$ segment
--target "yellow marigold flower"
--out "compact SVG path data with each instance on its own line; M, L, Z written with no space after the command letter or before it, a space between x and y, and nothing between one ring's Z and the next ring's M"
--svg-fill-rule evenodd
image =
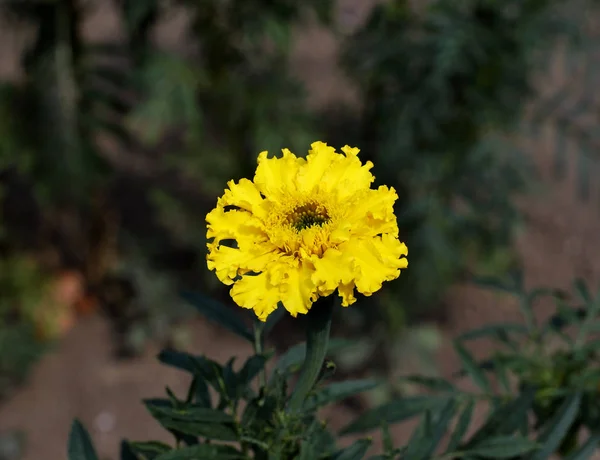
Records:
M207 215L208 231L208 268L214 271L221 282L231 286L232 299L241 307L254 310L259 319L264 321L280 301L291 315L306 314L318 297L331 295L337 288L344 307L355 302L354 289L367 296L380 289L383 282L395 279L408 266L406 245L399 241L397 221L392 207L398 197L394 189L382 185L377 190L369 188L375 177L369 172L373 165L370 161L363 165L357 156L359 149L346 146L341 149L344 155L322 142L314 142L306 159L297 157L287 149L283 149L283 158L268 158L266 150L259 154L254 180L242 179L237 183L229 181L223 196L218 199L216 208Z

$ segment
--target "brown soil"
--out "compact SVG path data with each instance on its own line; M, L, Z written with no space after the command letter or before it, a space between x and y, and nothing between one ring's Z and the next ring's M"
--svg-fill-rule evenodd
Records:
M7 402L0 407L0 431L17 428L27 432L27 445L24 460L64 460L67 435L73 418L78 417L89 427L102 458L116 458L120 439L125 438L137 440L158 439L170 441L169 437L151 418L140 403L140 399L163 394L166 385L178 393L184 391L188 382L186 375L158 365L155 359L156 349L151 349L134 362L118 363L112 359L110 338L107 323L93 315L78 323L54 351L43 358L26 384ZM575 198L573 177L557 185L549 176L551 133L549 129L541 139L527 146L542 173L542 190L520 201L527 223L516 244L525 266L527 284L533 286L543 285L568 288L574 276L580 276L593 283L600 278L600 239L600 214L597 203L584 205ZM450 338L465 330L490 322L518 319L517 306L508 298L472 287L456 286L449 294L449 320L442 330L444 342L440 348L438 360L442 375L449 376L457 367L457 361L448 342ZM316 27L297 33L295 67L311 88L311 102L316 104L353 96L352 92L333 65L337 45L332 36ZM189 349L221 361L235 354L241 360L251 351L247 345L229 334L197 320L193 326L193 339ZM97 37L118 33L119 26L109 8L105 5L88 26L89 35ZM340 0L339 19L351 28L364 17L372 2L353 0ZM15 63L18 42L2 39L0 43L0 75L18 77L18 68ZM158 35L160 40L170 45L177 43L184 18L175 18L170 24L166 24ZM339 426L349 416L343 408L330 414L333 424ZM405 439L408 431L405 426L394 430L398 443ZM551 83L555 88L564 79L558 66ZM479 356L484 356L491 346L484 343L474 351ZM544 317L549 311L549 305L540 305L539 314Z

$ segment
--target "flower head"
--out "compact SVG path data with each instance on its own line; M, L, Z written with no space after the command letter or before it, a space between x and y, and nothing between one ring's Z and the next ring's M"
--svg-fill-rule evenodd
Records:
M392 206L398 197L394 189L382 185L377 189L369 188L375 177L370 173L373 163L362 164L357 155L360 150L346 146L341 149L343 154L322 142L314 142L306 159L297 157L285 148L282 158L268 158L267 152L260 153L254 180L242 179L237 183L230 181L224 195L218 199L216 208L207 215L208 266L224 284L231 285L231 297L241 307L254 310L259 319L264 321L280 301L292 316L307 313L313 302L338 290L344 307L355 302L354 289L367 296L380 289L383 282L395 279L408 264L406 245L398 240L398 227Z

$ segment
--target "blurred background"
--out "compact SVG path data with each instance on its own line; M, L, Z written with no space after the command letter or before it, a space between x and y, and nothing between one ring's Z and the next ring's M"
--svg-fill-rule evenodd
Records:
M396 207L402 238L409 247L410 268L376 295L338 313L332 334L354 339L357 346L336 358L339 376L382 375L390 384L365 400L352 400L329 414L336 424L370 404L411 389L393 383L400 373L452 374L457 364L447 338L484 323L519 317L513 299L482 291L469 281L475 276L504 276L521 270L528 286L567 287L576 275L596 286L600 273L600 188L598 182L600 39L595 0L389 0L305 0L0 0L0 460L63 459L71 420L78 416L88 425L102 456L115 458L121 439L163 439L166 435L146 413L139 399L159 395L166 387L185 389L184 376L158 365L154 357L162 346L176 347L221 360L249 355L248 345L201 318L178 295L182 288L197 291L231 304L227 290L205 266L205 217L230 179L252 176L260 150L276 153L284 146L303 156L314 140L360 147L362 160L373 160L377 183L395 186L400 197ZM302 339L302 327L288 317L275 332L272 345L282 349ZM233 305L230 314L247 314Z

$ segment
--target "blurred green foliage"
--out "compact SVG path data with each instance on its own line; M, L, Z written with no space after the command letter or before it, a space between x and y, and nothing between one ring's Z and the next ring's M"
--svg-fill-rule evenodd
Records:
M47 343L42 334L48 331L52 337L55 331L42 330L52 326L54 312L48 301L48 287L47 280L34 261L22 257L0 258L0 399L6 396L17 384L21 383L26 376L31 366L37 359L41 352L47 348Z
M361 91L363 106L358 123L358 137L353 140L374 163L378 181L396 186L400 199L397 206L401 230L413 257L402 282L395 282L396 305L414 311L438 305L447 287L467 272L502 273L516 264L510 243L520 218L514 203L515 194L525 190L532 173L527 153L521 150L514 135L519 130L524 106L536 94L529 82L541 59L548 59L558 37L570 32L569 24L559 16L561 2L532 0L498 1L491 0L435 1L415 12L407 1L395 0L376 7L363 27L346 43L343 61L350 77L356 81Z
M82 23L94 13L95 1L51 0L43 2L7 2L2 8L16 27L34 27L21 57L24 79L3 84L0 90L0 163L4 175L16 176L33 190L41 225L25 225L36 233L31 240L57 246L64 264L79 269L86 277L89 291L99 296L104 282L117 274L133 286L157 279L166 268L176 275L164 284L163 292L194 284L216 291L214 279L205 277L205 215L229 179L251 176L260 150L276 152L284 146L301 153L316 138L337 146L348 144L359 146L363 160L373 160L378 181L395 187L400 197L397 208L402 235L412 254L410 269L377 298L362 300L354 322L347 323L348 332L371 329L385 349L407 322L425 310L438 306L447 287L468 272L500 273L516 264L510 243L519 218L512 198L528 184L527 156L513 144L511 136L520 123L523 107L532 95L528 80L540 59L547 59L555 37L570 30L559 0L436 0L413 10L407 1L394 0L375 6L364 24L343 40L340 64L358 91L359 103L332 112L327 108L308 110L303 85L291 72L293 32L315 21L335 32L332 1L190 0L115 0L113 5L125 31L122 41L109 36L93 42L84 39ZM135 302L112 305L109 312L120 330L136 323L136 338L153 331L152 308L146 305L149 315L132 314ZM154 38L156 30L178 12L188 19L175 50L160 46ZM26 247L21 230L6 215L9 242Z

